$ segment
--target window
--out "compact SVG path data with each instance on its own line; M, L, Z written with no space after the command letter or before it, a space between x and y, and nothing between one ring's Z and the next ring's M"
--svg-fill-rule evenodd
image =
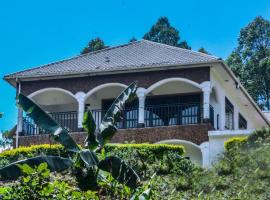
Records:
M230 130L234 129L234 122L233 124L234 118L234 108L231 102L226 98L225 99L225 128Z
M247 122L245 118L239 113L239 117L238 121L239 129L247 129Z

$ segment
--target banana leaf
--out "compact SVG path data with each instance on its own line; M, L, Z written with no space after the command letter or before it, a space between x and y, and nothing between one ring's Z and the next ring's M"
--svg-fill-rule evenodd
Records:
M56 121L41 108L37 105L31 100L27 97L21 94L20 93L18 97L19 101L18 104L27 114L33 119L35 123L43 129L49 132L52 136L55 141L61 143L67 150L75 152L78 152L80 149L76 143L69 134L67 130L59 125Z
M63 171L67 169L73 164L72 160L68 159L69 158L64 158L57 156L37 156L39 157L35 157L23 160L18 161L10 164L0 169L0 180L4 181L9 180L14 180L18 178L18 177L22 175L22 172L18 165L19 164L27 164L31 167L37 166L42 163L44 163L44 162L48 164L48 170L49 168L51 172L57 171L58 172Z
M137 84L138 83L134 82L125 89L116 99L106 113L103 119L99 128L99 134L98 139L102 146L106 143L110 141L116 132L117 130L117 122L120 122L121 118L121 112L123 111L125 103L134 99L136 95Z
M83 160L87 167L91 167L97 165L98 163L99 162L97 157L95 153L94 152L87 149L83 149L85 150L80 151L80 153L79 153L82 160Z
M151 194L151 188L149 188L147 189L141 193L137 195L136 194L132 196L130 200L150 200Z
M140 180L139 176L136 173L132 168L127 165L124 161L119 158L115 156L109 156L102 160L98 163L98 168L104 171L110 172L112 174L113 178L120 182L120 183L124 184L129 187L134 189L135 188L136 188Z
M84 129L87 133L88 134L86 139L85 142L85 146L88 148L93 150L99 146L99 144L96 137L95 132L96 128L96 124L91 112L89 110L84 113L83 127Z

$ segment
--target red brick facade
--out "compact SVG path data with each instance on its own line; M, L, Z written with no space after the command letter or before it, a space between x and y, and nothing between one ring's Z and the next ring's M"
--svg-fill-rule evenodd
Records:
M199 83L210 80L210 71L209 67L200 67L196 68L187 68L181 69L165 70L146 72L127 73L106 75L92 76L72 78L60 79L42 80L22 82L21 85L21 90L23 94L28 95L36 91L44 88L53 87L61 88L69 91L74 94L78 92L78 91L82 91L86 93L95 87L102 84L115 82L124 84L128 85L134 81L138 81L139 87L147 88L153 84L161 80L168 78L175 78L173 77L185 78L193 81Z
M113 138L111 142L116 143L132 142L139 143L153 143L158 142L163 140L176 139L189 141L199 145L204 142L208 140L208 130L212 129L211 125L207 124L200 124L196 125L190 125L159 127L146 128L128 129L118 130L117 134ZM35 136L23 136L19 137L19 146L27 146L35 144L43 144L47 143L47 144L51 142L48 135L37 135ZM80 132L82 133L70 133L75 140L78 144L83 144L87 133Z

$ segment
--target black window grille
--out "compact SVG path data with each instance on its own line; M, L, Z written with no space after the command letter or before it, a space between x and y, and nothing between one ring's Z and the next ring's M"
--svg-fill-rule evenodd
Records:
M234 107L230 101L229 102L228 98L225 98L225 128L231 130L235 129L234 128Z
M245 118L239 113L239 117L238 121L239 129L247 129L247 122Z

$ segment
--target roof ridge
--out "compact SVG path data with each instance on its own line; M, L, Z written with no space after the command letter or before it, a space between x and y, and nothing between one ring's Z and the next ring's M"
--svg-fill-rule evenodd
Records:
M192 54L198 55L198 54L205 57L209 57L218 59L221 58L213 55L211 55L207 54L192 50L179 47L166 44L152 41L150 40L143 39L140 41L151 43L155 45L163 46L167 48L176 49L178 49L179 51L179 49Z

